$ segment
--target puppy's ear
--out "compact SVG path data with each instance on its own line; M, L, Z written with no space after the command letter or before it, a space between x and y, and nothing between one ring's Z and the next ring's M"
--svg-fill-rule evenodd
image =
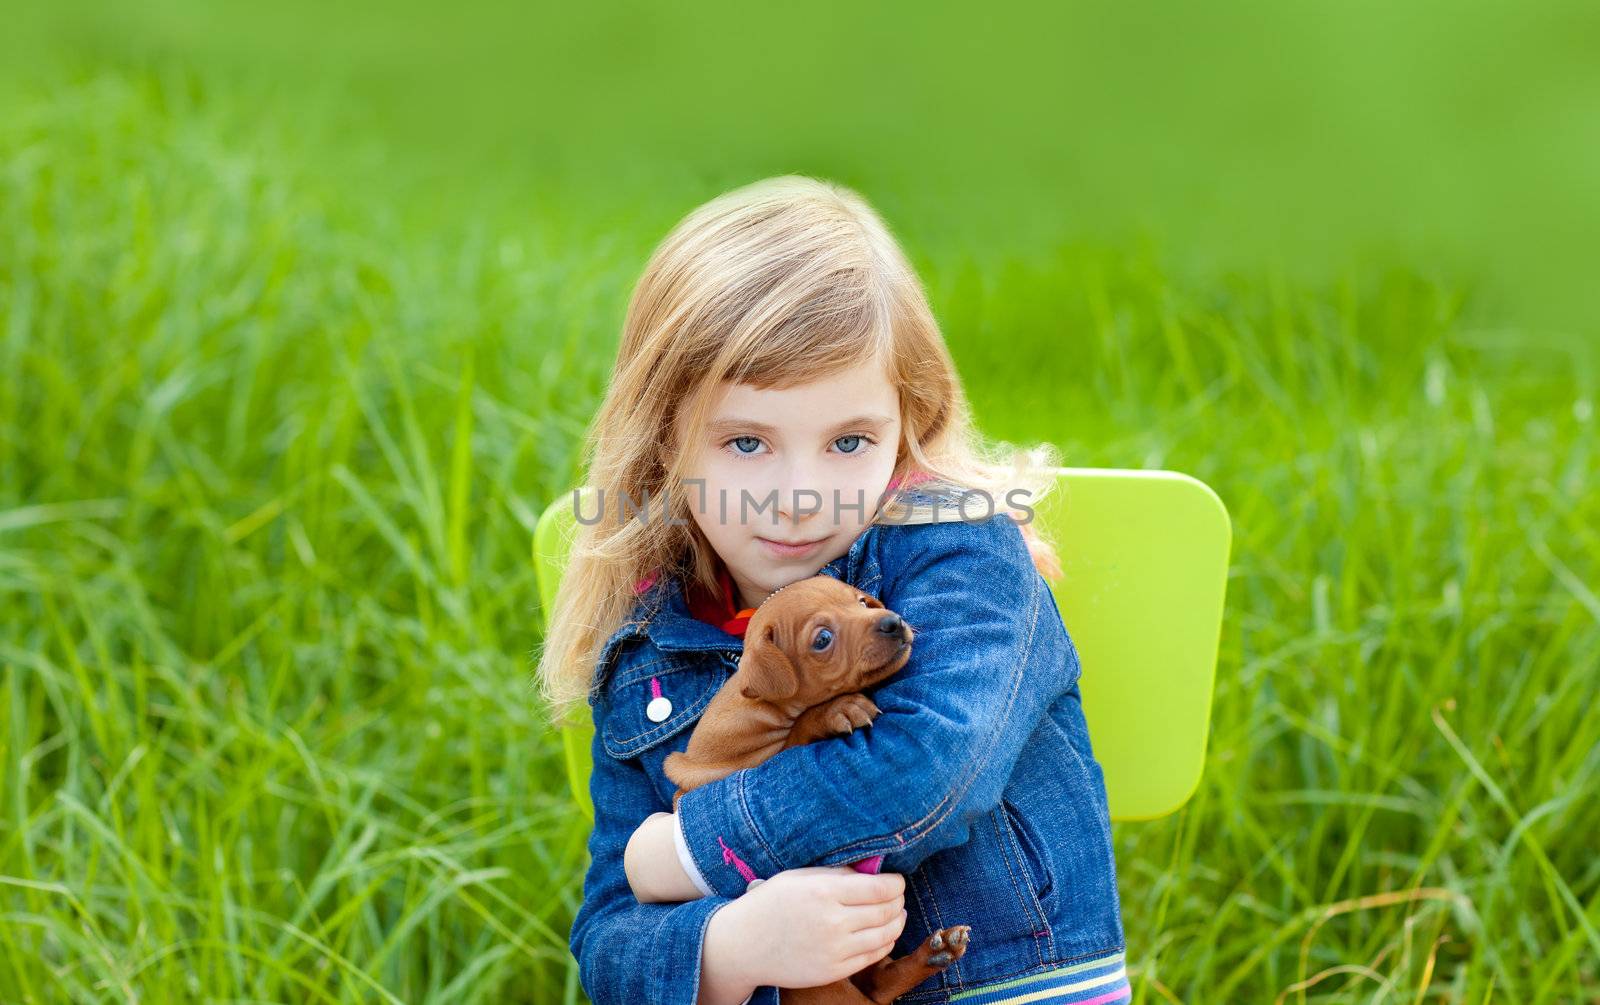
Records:
M797 671L792 662L775 640L774 626L768 625L758 636L747 640L740 667L746 678L741 694L746 698L779 701L790 699L798 692L799 684Z

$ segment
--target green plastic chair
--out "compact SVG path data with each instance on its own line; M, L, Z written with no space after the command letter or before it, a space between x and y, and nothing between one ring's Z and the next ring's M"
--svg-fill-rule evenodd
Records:
M1056 544L1063 575L1049 583L1080 656L1082 703L1095 755L1103 769L1112 819L1124 821L1153 819L1177 810L1196 790L1203 767L1231 544L1231 524L1225 506L1209 487L1191 476L1171 471L1058 467L1056 487L1034 506L1035 516ZM539 518L534 535L534 557L544 610L552 611L576 523L569 493L550 505ZM584 721L562 726L568 778L574 797L592 821L589 782L593 723Z

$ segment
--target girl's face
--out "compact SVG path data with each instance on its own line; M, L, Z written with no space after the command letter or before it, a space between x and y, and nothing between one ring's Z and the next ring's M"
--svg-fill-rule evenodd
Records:
M895 467L901 427L898 392L880 365L850 369L810 383L780 390L723 381L705 427L679 439L692 456L690 482L682 487L694 520L727 567L737 591L736 608L755 607L775 589L816 574L826 563L846 553L873 517Z

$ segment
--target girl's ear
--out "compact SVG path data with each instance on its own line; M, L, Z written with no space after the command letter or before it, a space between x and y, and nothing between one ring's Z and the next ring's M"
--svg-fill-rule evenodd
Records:
M796 668L775 640L775 628L768 624L755 639L749 639L740 662L740 671L746 678L740 694L747 698L777 702L791 698L798 692L799 684Z

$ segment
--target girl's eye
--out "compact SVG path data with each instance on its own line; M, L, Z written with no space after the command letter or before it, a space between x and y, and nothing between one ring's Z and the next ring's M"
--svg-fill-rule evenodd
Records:
M861 434L850 434L845 436L837 437L833 442L835 446L840 448L840 452L848 457L864 454L873 442L870 438ZM763 443L758 436L746 435L733 438L724 443L724 447L732 447L735 454L742 456L756 456Z
M828 628L822 628L818 632L813 641L813 651L819 652L827 649L833 640L833 633Z

